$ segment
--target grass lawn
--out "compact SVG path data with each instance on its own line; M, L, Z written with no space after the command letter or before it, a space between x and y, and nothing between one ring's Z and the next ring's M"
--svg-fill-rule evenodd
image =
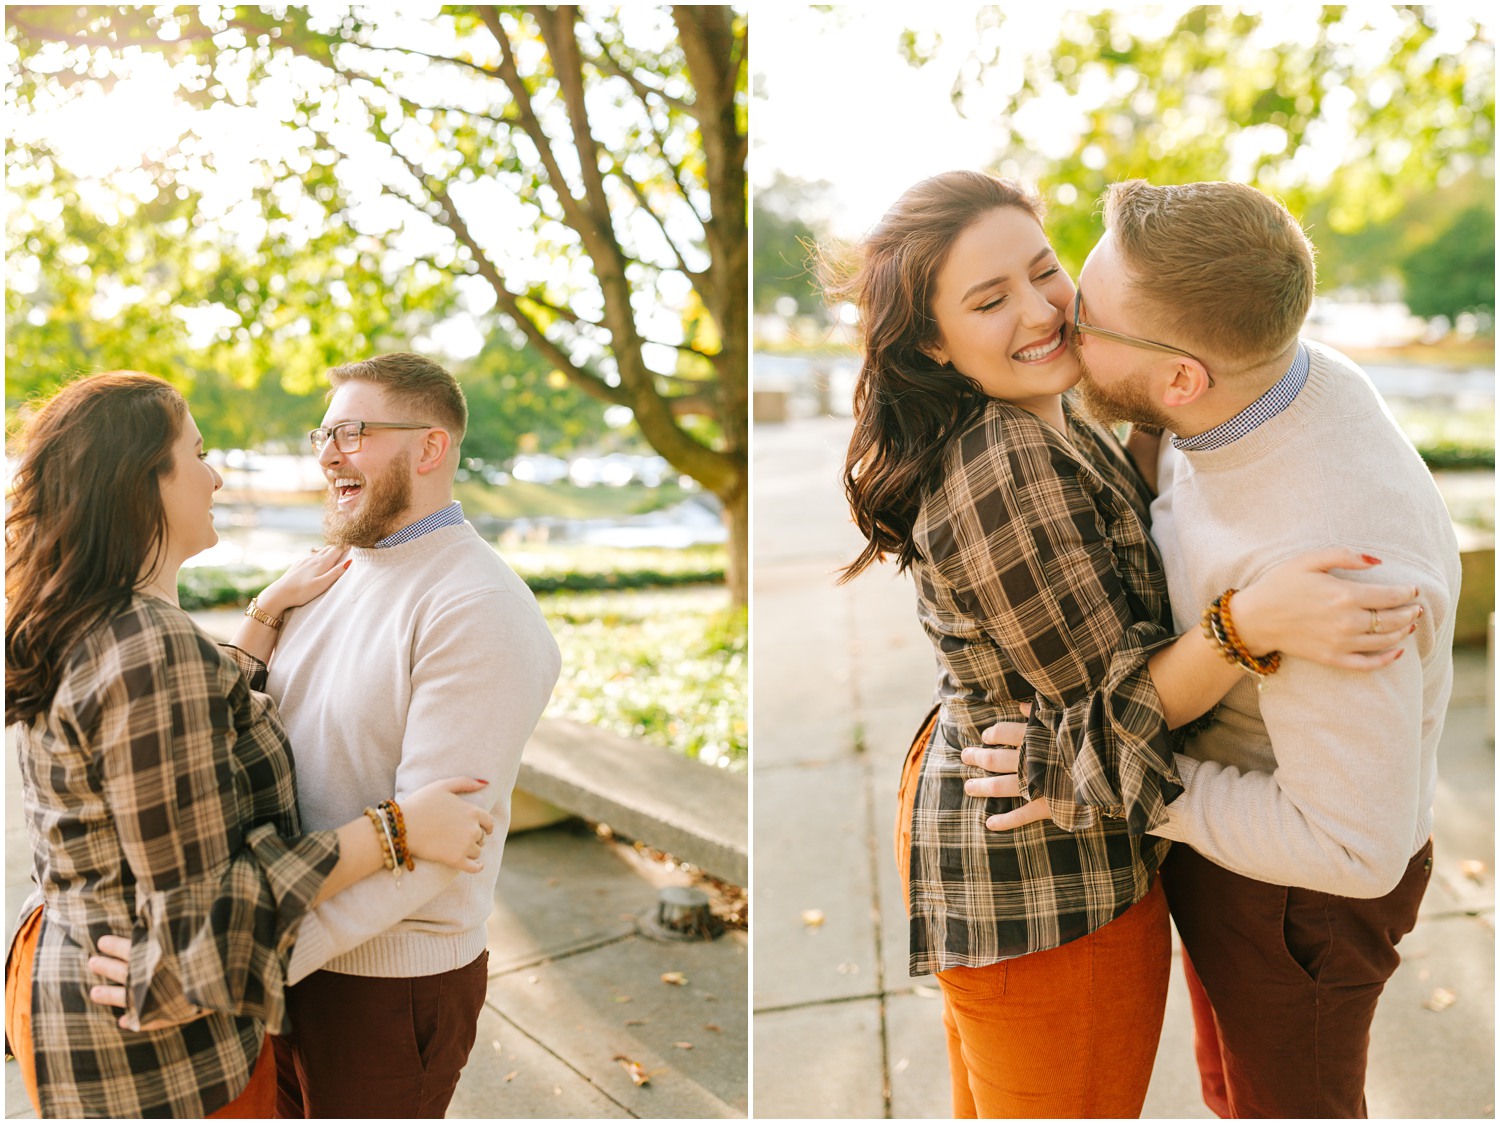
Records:
M723 586L694 586L678 589L654 589L541 595L538 600L562 651L563 670L547 714L597 725L623 736L642 738L718 767L745 769L748 750L748 659L746 613L730 610Z
M569 518L605 518L644 513L673 506L692 494L673 482L652 488L642 485L581 487L563 483L547 485L517 481L494 487L474 479L455 485L455 498L461 501L467 514L507 518L538 517Z

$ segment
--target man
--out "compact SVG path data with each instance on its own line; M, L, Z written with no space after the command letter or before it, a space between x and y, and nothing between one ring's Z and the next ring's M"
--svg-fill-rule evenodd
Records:
M1451 647L1459 579L1457 546L1446 509L1425 467L1361 370L1337 352L1298 339L1314 288L1313 248L1284 207L1246 185L1213 182L1162 188L1135 181L1112 185L1105 197L1105 233L1081 272L1074 319L1085 403L1103 418L1164 429L1152 516L1179 631L1198 628L1201 607L1300 551L1352 543L1382 559L1378 579L1417 587L1423 610L1405 656L1376 671L1340 670L1290 659L1261 686L1246 676L1176 759L1185 792L1149 813L1150 832L1179 841L1161 870L1184 950L1205 1100L1219 1116L1316 1117L1367 1115L1363 1090L1369 1029L1380 991L1400 960L1393 946L1412 928L1430 873L1436 752L1452 681ZM1012 778L981 781L976 795L1014 794ZM1048 813L1035 801L1004 818L1010 827ZM997 769L1016 757L981 750L975 761ZM1019 742L1015 728L985 736Z
M397 353L339 367L328 374L333 392L321 426L310 435L329 485L325 526L330 542L352 548L350 569L326 594L289 614L269 672L268 690L278 700L297 759L299 802L307 830L336 827L396 792L398 798L435 779L465 773L489 782L473 799L493 805L497 828L482 848L483 873L463 875L429 862L397 877L374 876L335 896L303 919L287 976L292 1035L276 1039L280 1117L442 1117L472 1045L487 983L486 920L491 908L521 751L549 698L561 666L558 649L529 590L465 519L451 492L468 415L462 390L447 370L416 355Z

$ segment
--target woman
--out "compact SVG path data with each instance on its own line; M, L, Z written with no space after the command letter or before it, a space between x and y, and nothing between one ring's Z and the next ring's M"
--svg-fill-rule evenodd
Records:
M939 703L914 742L902 780L897 859L908 875L912 974L936 973L944 996L955 1115L1046 1117L1136 1116L1142 1106L1160 1031L1170 956L1167 911L1154 875L1168 845L1131 818L1145 785L1177 790L1168 731L1208 710L1242 674L1196 630L1174 640L1161 563L1147 532L1150 492L1111 433L1075 414L1065 394L1081 376L1066 325L1075 290L1042 233L1039 204L1012 183L962 171L925 180L904 194L864 242L852 274L832 291L860 308L864 352L845 479L854 519L868 540L845 580L891 552L916 581L919 615L939 663ZM1326 553L1285 563L1232 598L1241 662L1263 670L1273 649L1354 668L1390 663L1417 612L1407 587L1357 586L1353 597L1331 595L1348 585L1318 570L1368 566L1357 554ZM1097 757L1091 776L1118 778L1118 790L1098 792L1088 808L1053 799L1056 819L996 835L984 822L1012 803L968 796L965 782L986 775L961 759L989 725L1021 719L1030 705L1056 736L1027 740L1027 771L1087 784L1061 763ZM1379 609L1385 631L1372 638L1364 608Z
M300 834L292 758L272 701L259 691L282 611L316 597L344 571L333 551L311 555L266 590L231 648L215 645L177 605L177 575L184 560L217 542L210 506L222 479L204 460L202 439L181 395L161 378L118 371L72 382L39 409L27 427L7 518L6 722L15 726L37 885L7 965L6 1037L21 1057L30 1095L40 1116L271 1116L276 1085L265 1032L283 1029L283 968L303 914L338 890L412 856L472 872L491 815L459 797L484 783L457 777L422 788L394 811L384 805L334 831ZM90 953L112 948L110 934L129 934L130 962L123 1017L89 1000L100 984Z

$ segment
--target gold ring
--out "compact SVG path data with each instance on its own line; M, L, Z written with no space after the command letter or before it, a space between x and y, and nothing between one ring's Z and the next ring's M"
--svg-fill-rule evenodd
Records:
M1374 634L1380 632L1380 620L1378 610L1370 609L1371 619L1371 625L1367 632Z

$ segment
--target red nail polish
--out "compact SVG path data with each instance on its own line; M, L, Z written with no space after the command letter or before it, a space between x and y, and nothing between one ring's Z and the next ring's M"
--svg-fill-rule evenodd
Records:
M1417 627L1414 622L1409 629L1409 634L1415 632Z
M1369 564L1374 565L1381 564L1381 560L1368 554L1362 554L1361 556L1362 560Z
M1395 658L1398 659L1404 654L1405 648L1398 650Z
M344 564L344 569L347 570L352 563L352 559L348 559Z

